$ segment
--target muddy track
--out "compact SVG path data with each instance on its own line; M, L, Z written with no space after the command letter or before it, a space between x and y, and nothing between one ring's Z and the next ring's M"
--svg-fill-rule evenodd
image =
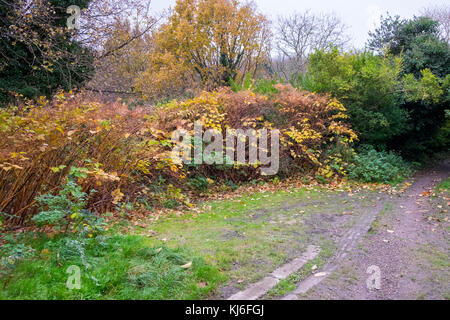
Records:
M426 222L427 215L433 210L427 198L422 195L428 193L440 180L449 176L450 170L450 161L444 161L432 170L425 170L417 174L412 185L409 190L396 199L390 199L386 196L381 196L378 201L377 206L358 217L354 224L337 242L337 252L317 274L313 275L299 283L294 291L282 298L287 300L302 299L416 299L421 297L438 299L444 297L448 294L449 270L444 265L443 270L438 270L439 275L429 266L420 253L431 248L440 248L448 260L449 245L447 227L433 228ZM366 273L368 266L378 266L381 271L381 288L369 290L365 282L370 275ZM375 234L368 234L375 220L380 227ZM388 203L391 208L388 215L382 211Z
M366 214L358 216L353 226L343 234L337 245L337 250L335 254L325 265L321 270L314 275L312 275L298 284L296 289L291 293L282 298L284 300L294 300L298 298L296 294L303 294L309 291L313 287L321 282L329 276L339 265L355 248L361 238L369 231L374 220L376 219L379 212L380 202L379 205L371 210ZM381 204L385 203L387 196L382 196ZM319 274L324 274L321 276L316 276Z

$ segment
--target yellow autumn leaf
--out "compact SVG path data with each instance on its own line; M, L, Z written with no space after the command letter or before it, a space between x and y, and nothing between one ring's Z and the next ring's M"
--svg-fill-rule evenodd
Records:
M59 125L57 125L56 129L61 133L64 135L64 131L62 127Z
M120 188L117 189L111 192L111 196L113 197L113 201L112 202L113 204L117 204L121 201L124 196L125 195L121 192Z

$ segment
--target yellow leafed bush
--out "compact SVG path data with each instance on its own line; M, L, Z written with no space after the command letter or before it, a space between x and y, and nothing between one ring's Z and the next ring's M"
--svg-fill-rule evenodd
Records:
M226 167L219 165L182 166L174 164L171 159L172 144L171 137L174 130L182 128L193 133L194 121L201 121L204 130L213 128L219 132L237 129L278 129L280 133L280 174L286 176L312 171L327 179L346 173L343 156L357 136L342 120L346 118L344 106L337 101L326 96L298 90L286 85L278 85L278 94L266 96L247 91L235 93L226 88L211 92L205 92L191 100L170 102L162 107L130 110L120 102L104 104L83 95L66 97L61 93L52 102L0 110L0 211L8 214L7 224L27 224L36 212L35 197L45 193L57 193L63 184L71 167L85 168L87 178L77 181L89 196L88 208L96 213L114 210L119 203L133 202L140 197L145 197L156 205L158 196L148 188L158 180L166 185L162 188L171 197L189 203L187 199L178 192L175 198L173 190L185 190L188 185L183 179L201 175L217 179L244 180L254 179L260 174L259 166L242 163Z

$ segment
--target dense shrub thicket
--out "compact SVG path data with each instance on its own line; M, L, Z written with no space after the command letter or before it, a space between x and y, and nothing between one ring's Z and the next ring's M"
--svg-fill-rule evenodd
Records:
M6 214L5 222L11 224L25 224L37 213L36 196L45 214L36 220L59 221L77 217L85 208L95 213L118 209L124 205L138 201L147 209L159 205L190 204L181 189L196 185L195 179L186 184L185 179L196 178L202 186L201 175L210 181L223 180L235 182L257 178L259 165L242 164L228 165L177 165L172 162L171 153L174 145L171 139L173 130L183 128L192 133L194 121L201 121L204 130L213 129L224 131L229 128L279 129L280 133L280 174L289 175L301 172L313 172L324 179L331 179L346 172L347 163L342 155L350 151L350 144L358 138L343 120L347 118L346 109L338 100L327 96L297 90L290 86L278 85L275 94L268 96L245 91L235 93L228 89L205 93L193 99L181 102L173 101L154 110L146 109L129 110L126 105L118 102L106 105L89 98L59 95L50 103L44 100L39 104L0 110L0 133L3 138L0 142L0 211ZM68 192L62 192L70 200L61 202L59 190L65 185ZM66 216L60 212L60 204L65 208ZM55 197L41 197L46 194L59 195Z
M440 78L427 68L421 70L419 78L411 73L402 75L404 71L402 57L380 56L370 52L350 53L340 53L336 48L330 51L318 51L311 55L308 72L300 81L299 86L312 91L327 92L340 99L348 110L349 120L353 128L359 135L361 143L373 145L379 150L387 149L400 151L404 157L411 159L423 159L432 154L437 150L445 150L449 145L449 141L444 139L435 140L437 133L442 132L441 128L445 127L446 113L450 99L449 83L450 77Z
M354 128L360 135L361 142L371 144L384 144L391 139L405 130L408 125L408 112L401 108L400 102L401 96L399 92L399 75L401 71L401 59L397 58L380 57L368 52L342 54L335 48L329 52L319 51L311 56L308 76L308 80L304 85L310 90L320 92L328 92L335 96L340 97L349 110L349 120Z

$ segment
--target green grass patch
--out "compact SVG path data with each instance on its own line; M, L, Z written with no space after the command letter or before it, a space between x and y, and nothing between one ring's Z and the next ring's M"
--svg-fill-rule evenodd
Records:
M202 212L193 211L162 216L156 222L148 222L146 228L136 227L123 219L116 227L109 229L109 235L79 240L73 237L59 237L49 238L41 234L36 239L32 233L21 239L17 239L1 249L2 265L0 269L0 299L198 299L219 296L218 287L229 285L241 289L259 280L278 267L303 253L310 244L319 244L322 248L321 256L303 268L309 271L314 263L320 268L328 256L325 230L330 226L327 218L341 216L341 207L346 194L321 190L293 189L284 191L249 194L230 200L221 200L205 203ZM68 290L66 283L69 276L67 269L73 265L81 269L81 289ZM302 270L298 275L288 279L277 295L290 289L295 282L305 275ZM346 207L350 212L360 205L360 199L346 199ZM124 229L133 230L142 235L119 235ZM191 262L192 266L186 269L181 267Z
M207 295L224 279L216 267L209 265L201 258L194 255L186 248L169 249L168 247L154 247L145 237L135 236L118 236L79 240L75 238L63 237L52 239L41 237L28 244L36 251L34 256L15 261L11 258L3 264L0 282L1 287L0 299L162 299L198 299ZM71 265L80 268L81 289L70 289L65 285L70 275L66 272ZM191 262L192 266L188 268L181 267Z
M450 177L441 182L435 187L435 191L437 192L448 191L450 190Z
M309 243L302 224L303 218L317 209L307 205L296 208L293 204L300 201L312 201L320 199L320 193L313 191L300 190L290 192L262 193L247 195L233 200L209 202L206 206L210 205L211 209L199 214L188 214L180 217L175 215L163 218L155 225L151 226L152 230L157 232L156 239L170 246L178 245L187 246L196 254L204 257L207 262L216 266L227 275L230 282L239 282L238 287L242 288L258 280L304 250Z

